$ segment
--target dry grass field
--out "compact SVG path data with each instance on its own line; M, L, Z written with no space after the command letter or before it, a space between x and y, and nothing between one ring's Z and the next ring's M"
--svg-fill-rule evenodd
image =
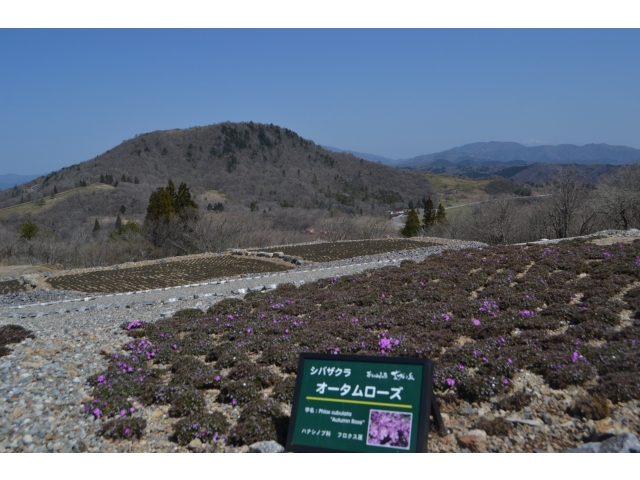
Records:
M44 200L44 204L39 205L35 202L27 202L0 209L0 218L16 215L22 216L39 214L49 209L58 203L65 199L81 193L87 193L112 190L114 186L102 183L96 183L84 187L80 187L62 192L52 197L50 196Z

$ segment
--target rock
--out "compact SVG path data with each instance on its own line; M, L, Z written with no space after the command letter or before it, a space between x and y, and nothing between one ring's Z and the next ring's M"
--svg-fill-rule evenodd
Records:
M265 287L261 285L262 286L258 286L250 287L248 288L249 292L259 292L264 290L265 288Z
M33 437L29 434L25 434L22 439L23 442L27 445L31 444L33 440Z
M483 441L482 437L473 435L465 435L457 437L458 444L463 448L472 449L476 447L479 442Z
M78 384L76 383L81 383L81 381L79 377L74 377L72 381L72 382Z
M483 430L477 429L475 429L468 432L469 437L470 436L475 436L480 437L484 440L485 440L487 435L485 431Z
M636 435L629 433L623 433L618 435L613 436L606 440L600 443L594 442L586 443L575 448L571 449L566 449L561 453L640 453L640 442L636 436Z
M277 288L277 284L270 284L265 286L265 288L268 290L272 290Z
M514 423L519 423L539 427L543 426L543 423L539 421L535 420L526 419L518 418L506 418L507 421Z
M238 289L232 290L232 293L237 295L240 294L244 294L246 293L246 289L244 288L240 288Z
M200 450L204 446L200 439L196 439L198 438L194 439L188 444L188 449L191 450Z
M255 443L249 446L249 453L280 453L284 452L284 447L275 441L271 440L272 441L263 441Z
M551 416L548 413L544 412L540 414L540 416L543 422L547 425L551 425L553 424L553 420Z
M636 435L629 433L622 433L606 440L601 443L599 451L601 453L640 453L640 443Z

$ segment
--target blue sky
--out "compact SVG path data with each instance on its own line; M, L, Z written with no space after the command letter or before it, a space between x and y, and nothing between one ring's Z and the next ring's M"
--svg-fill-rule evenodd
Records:
M317 143L394 158L408 158L478 141L515 141L527 144L606 143L640 148L640 30L392 30L3 30L0 38L0 173L44 173L94 157L138 133L231 121L253 121L282 125Z

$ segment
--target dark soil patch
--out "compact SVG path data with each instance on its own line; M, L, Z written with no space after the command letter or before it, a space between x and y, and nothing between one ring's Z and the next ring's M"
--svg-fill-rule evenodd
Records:
M194 283L210 279L252 273L261 273L287 271L291 267L257 259L227 256L217 256L155 264L115 270L106 270L66 275L51 278L47 281L53 288L63 290L73 290L88 293L111 293L163 288Z
M315 262L327 262L341 260L360 256L373 255L403 250L429 247L434 245L429 243L406 239L379 239L375 240L368 240L344 242L326 243L269 248L264 251L273 252L279 251L287 255L302 257L305 260Z
M18 280L11 280L9 281L0 282L0 295L5 295L7 294L20 292L30 290L29 287Z

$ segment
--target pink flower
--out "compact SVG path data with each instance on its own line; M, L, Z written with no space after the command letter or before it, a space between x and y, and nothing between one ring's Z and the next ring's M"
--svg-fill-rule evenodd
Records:
M453 387L455 384L455 380L447 377L446 382L449 387Z
M385 294L382 294L382 298L385 298Z
M477 319L473 319L473 324L476 326L478 326L482 323Z
M508 385L509 381L507 380L509 379L503 378L502 382L505 386Z
M237 401L234 397L234 399L232 399L232 405L237 405Z
M574 364L578 359L579 357L579 353L576 351L574 351L571 358L571 360Z

